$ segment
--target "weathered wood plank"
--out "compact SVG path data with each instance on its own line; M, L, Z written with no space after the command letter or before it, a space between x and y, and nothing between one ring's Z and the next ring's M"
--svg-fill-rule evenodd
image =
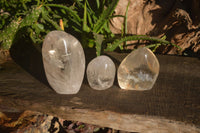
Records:
M75 120L97 125L109 127L122 130L139 132L152 131L172 132L177 131L196 132L200 132L200 71L200 60L196 58L160 55L158 58L161 66L160 69L160 73L157 81L152 90L146 91L127 91L119 89L116 81L115 85L109 89L104 91L97 91L90 88L86 80L84 82L78 94L74 95L64 95L56 94L48 85L45 78L40 57L37 61L29 60L29 63L14 59L30 73L28 73L12 61L2 64L4 69L0 70L0 111L5 112L12 112L23 110L32 110L50 114L70 120ZM125 54L111 53L107 53L114 61L118 66L122 59L127 55ZM95 54L88 54L87 61L91 60Z

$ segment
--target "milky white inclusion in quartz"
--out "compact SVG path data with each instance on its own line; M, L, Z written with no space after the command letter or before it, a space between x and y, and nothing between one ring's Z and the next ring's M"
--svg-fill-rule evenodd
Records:
M115 65L111 59L107 56L102 55L95 58L88 64L87 71L87 77L90 87L96 90L104 90L110 88L113 84L115 77L116 70Z
M42 51L43 61L46 76L48 81L50 85L57 93L62 94L76 94L80 89L83 80L85 69L85 57L83 49L79 41L73 36L63 31L51 31L51 32L47 34L43 43Z
M131 52L121 63L118 69L117 75L119 86L122 88L120 89L133 90L147 90L151 89L156 81L157 78L159 73L159 63L156 57L151 50L145 47L141 47L143 48L138 48L138 49Z

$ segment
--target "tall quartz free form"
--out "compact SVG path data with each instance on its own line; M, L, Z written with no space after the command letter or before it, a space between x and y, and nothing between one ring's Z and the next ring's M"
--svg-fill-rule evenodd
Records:
M80 89L83 80L85 69L85 57L83 49L80 43L76 38L69 34L63 31L51 31L51 32L47 34L43 43L42 51L43 61L45 72L47 79L50 85L57 93L62 94L76 94Z
M144 47L142 48L138 48L138 49L131 52L121 63L118 69L117 75L118 79L119 87L120 85L121 89L132 90L148 90L152 88L158 76L159 72L159 63L156 57L150 49Z

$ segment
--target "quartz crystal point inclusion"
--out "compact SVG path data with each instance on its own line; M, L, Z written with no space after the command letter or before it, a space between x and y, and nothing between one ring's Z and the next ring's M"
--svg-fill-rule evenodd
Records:
M48 81L50 85L57 93L62 94L76 94L80 89L83 80L85 69L85 57L83 49L80 43L76 38L69 34L63 31L51 31L51 32L47 34L43 43L42 51L43 61L46 76Z
M107 56L102 55L95 58L88 64L87 71L87 77L90 87L96 90L104 90L110 88L113 84L115 77L116 70L115 65L111 59Z
M118 69L117 75L119 86L122 88L120 89L133 90L150 90L153 86L158 76L159 72L159 63L156 57L150 49L143 47L142 48L138 48L138 49L131 52L121 63Z

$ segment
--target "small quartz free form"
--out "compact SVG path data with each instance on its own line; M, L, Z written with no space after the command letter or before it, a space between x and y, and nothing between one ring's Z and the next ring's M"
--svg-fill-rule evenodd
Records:
M107 56L102 55L95 58L88 64L87 71L87 77L90 87L96 90L104 90L110 88L113 84L115 77L116 69L115 65L111 59Z

